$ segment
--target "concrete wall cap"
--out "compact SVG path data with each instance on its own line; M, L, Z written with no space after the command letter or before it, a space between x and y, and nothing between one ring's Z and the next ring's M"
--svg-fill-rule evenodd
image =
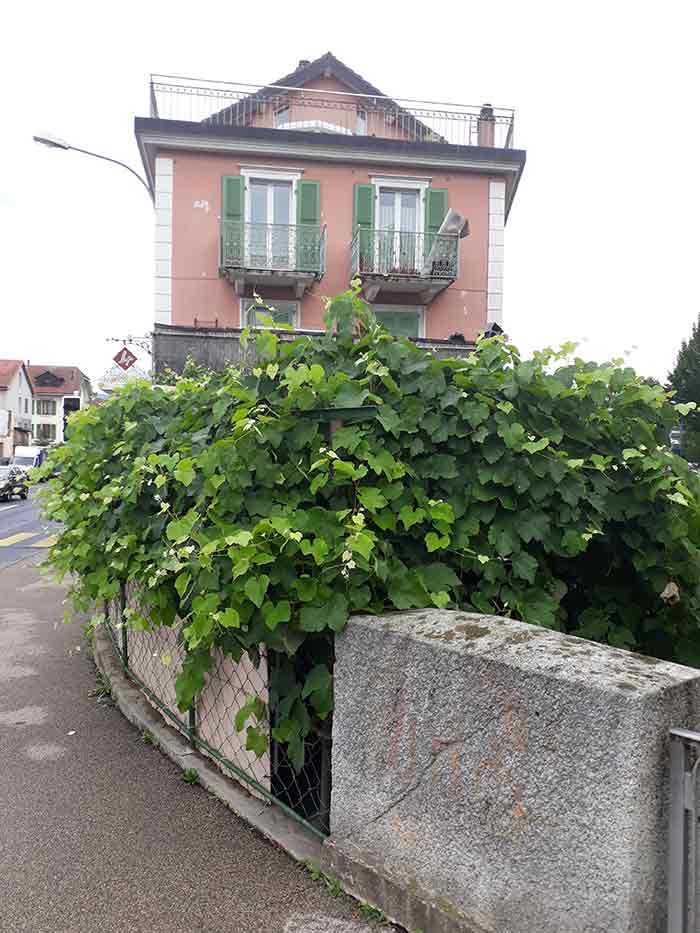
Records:
M486 663L537 672L549 678L581 684L593 689L640 695L663 692L679 683L699 678L700 671L522 622L502 617L439 609L423 609L391 613L381 617L355 616L350 619L350 627L378 627L387 635L429 643L440 642L445 649L461 655L480 656Z

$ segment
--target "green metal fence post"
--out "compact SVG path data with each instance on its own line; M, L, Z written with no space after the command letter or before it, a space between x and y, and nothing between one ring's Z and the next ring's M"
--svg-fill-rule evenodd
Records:
M124 616L124 612L126 604L126 588L123 582L120 585L119 608L120 606L119 619L121 626L121 651L124 665L128 670L128 643L127 628Z
M189 711L188 718L188 726L190 734L189 739L193 748L197 748L196 735L197 722L196 709L196 697L194 697L192 706Z
M319 733L321 744L320 782L319 791L319 827L323 833L330 833L331 787L332 789L332 749L331 730Z

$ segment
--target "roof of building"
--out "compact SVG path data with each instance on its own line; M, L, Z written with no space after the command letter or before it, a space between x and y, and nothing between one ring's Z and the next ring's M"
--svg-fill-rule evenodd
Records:
M394 101L334 56L330 51L313 61L301 60L295 70L203 121L207 124L221 119L223 114L230 114L233 123L238 112L248 113L250 101L274 96L278 93L277 88L300 88L309 82L324 77L334 77L348 88L350 92L383 99L384 106L394 109L403 114L416 126L430 134L429 130L414 116L403 109Z
M68 395L80 391L81 382L85 381L89 382L88 377L78 368L74 366L62 366L30 365L28 368L30 380L34 393L38 395Z
M7 389L19 369L24 368L24 364L22 360L4 359L0 359L0 389ZM25 373L26 376L26 368Z
M335 77L344 84L352 91L370 96L387 97L383 93L335 57L330 51L313 61L300 61L298 67L292 72L276 81L274 85L296 87L321 77Z

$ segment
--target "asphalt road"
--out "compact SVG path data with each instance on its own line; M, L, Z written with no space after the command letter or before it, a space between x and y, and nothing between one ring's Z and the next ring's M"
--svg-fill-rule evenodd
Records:
M41 519L36 490L32 490L27 501L14 498L8 501L0 501L0 568L6 564L10 564L37 551L44 553L52 540L52 536L57 526Z
M63 625L65 588L40 573L37 565L46 552L31 545L46 533L33 503L0 513L0 551L23 558L0 566L0 933L368 933L371 929L348 897L332 898L321 884L202 789L184 784L178 767L147 743L116 707L95 697L95 668L87 652L78 621ZM2 544L11 536L32 531L20 544Z

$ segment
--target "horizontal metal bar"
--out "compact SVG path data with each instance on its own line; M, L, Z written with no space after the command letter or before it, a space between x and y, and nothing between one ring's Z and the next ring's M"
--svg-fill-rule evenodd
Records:
M264 126L280 130L302 130L386 138L398 138L411 142L438 142L450 145L488 145L500 148L513 146L514 111L510 108L495 108L490 105L479 106L401 98L395 99L380 95L335 91L283 85L253 85L231 82L214 82L177 76L153 76L150 91L152 114L164 119L176 119L191 122L243 126Z
M336 91L295 86L290 86L275 84L264 84L244 82L233 82L215 79L202 79L176 75L150 74L151 84L156 84L171 80L187 82L187 85L168 85L174 87L198 86L202 84L209 90L220 90L224 92L229 88L245 88L247 93L257 93L263 90L304 92L304 94L335 95L345 98L349 97L367 100L381 100L399 104L418 104L433 107L440 107L463 108L479 113L482 105L464 104L453 102L435 101L418 99L391 97L384 95L345 91ZM514 115L515 109L488 104L495 112L499 111L505 115ZM222 88L216 88L215 85L226 85ZM236 93L231 90L227 93Z
M244 221L228 220L222 219L219 223L223 226L227 226L241 228L258 229L262 230L275 229L298 230L302 232L314 233L320 236L325 227L319 225L280 224L258 223Z
M700 733L682 728L672 728L670 731L670 735L672 739L677 739L682 741L700 745Z
M377 406L360 406L356 407L318 408L307 410L301 410L294 412L297 417L305 418L322 422L346 421L362 419L363 420L376 418L378 409ZM323 734L319 728L319 734Z
M360 227L355 234L354 239L357 239L361 234L365 233L374 235L393 236L399 235L403 236L420 237L428 237L434 240L456 241L459 238L457 234L443 234L421 231L402 230L397 228L378 228Z

